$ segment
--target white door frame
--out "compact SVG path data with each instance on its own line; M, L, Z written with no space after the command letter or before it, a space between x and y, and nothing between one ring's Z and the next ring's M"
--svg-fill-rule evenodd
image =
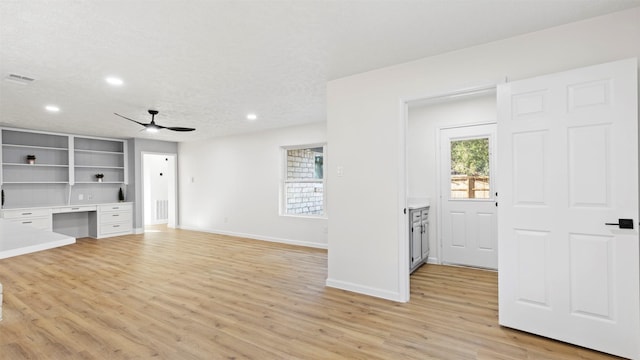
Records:
M408 108L410 104L417 103L422 103L426 104L435 103L441 100L493 91L497 90L497 85L504 81L495 81L476 86L459 88L454 89L447 91L412 97L400 98L399 105L400 120L398 130L399 157L398 162L398 235L398 262L400 267L398 271L399 281L399 301L408 303L410 296L410 253L408 237L408 212L407 208L408 188L408 144L407 139L409 120L409 113ZM436 229L436 238L439 238L439 223Z
M175 159L173 169L173 181L169 180L169 185L173 184L173 207L168 210L173 211L173 222L170 216L167 226L171 228L177 228L178 224L178 177L177 173L178 161L178 157L177 153L151 152L142 151L141 154L141 172L142 176L141 187L141 199L142 197L141 212L142 230L144 233L145 223L145 190L144 186L146 175L144 169L144 163L145 155L171 156ZM169 192L172 192L170 188Z

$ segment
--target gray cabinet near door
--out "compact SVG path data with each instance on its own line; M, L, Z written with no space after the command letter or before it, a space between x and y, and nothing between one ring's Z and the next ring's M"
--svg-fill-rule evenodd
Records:
M414 208L409 210L409 224L410 272L414 271L428 260L429 253L429 207Z

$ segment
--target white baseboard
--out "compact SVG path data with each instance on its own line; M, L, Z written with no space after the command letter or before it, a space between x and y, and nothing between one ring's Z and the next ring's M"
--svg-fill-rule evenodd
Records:
M134 234L142 234L144 233L144 229L142 228L136 228L132 231L134 231Z
M328 248L327 244L318 243L296 240L281 238L260 235L226 231L215 229L211 229L195 227L184 225L180 225L176 227L178 228L188 230L204 232L225 235L233 236L265 241L274 242L292 245L316 248L324 249Z
M407 302L402 300L400 293L361 285L349 282L331 279L326 279L326 286L349 291L366 295L385 299L398 302Z

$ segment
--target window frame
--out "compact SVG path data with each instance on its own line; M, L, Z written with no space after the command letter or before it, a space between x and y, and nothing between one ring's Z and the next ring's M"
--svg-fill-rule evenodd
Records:
M469 136L462 136L449 139L448 146L448 155L449 166L451 166L451 143L454 141L460 141L482 139L487 138L489 147L489 174L490 172L489 181L489 198L453 198L451 194L450 190L446 196L448 201L462 201L485 202L492 202L496 201L496 196L495 192L496 186L495 178L496 176L495 167L497 158L494 153L496 144L495 139L495 135L490 133L482 133ZM450 169L447 177L450 189L451 183L451 174Z
M327 219L327 206L326 183L327 146L326 141L322 143L312 143L300 145L295 145L281 146L281 170L279 205L279 216L302 218L321 219ZM322 214L297 214L287 213L286 207L287 205L287 194L286 189L289 183L322 183ZM296 150L318 148L322 147L323 165L323 175L322 179L288 179L288 150Z

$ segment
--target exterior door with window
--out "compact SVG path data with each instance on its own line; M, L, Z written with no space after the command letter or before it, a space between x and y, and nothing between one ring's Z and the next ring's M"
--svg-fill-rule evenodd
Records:
M506 326L628 358L640 359L640 250L638 230L638 131L637 59L629 59L510 83L498 86L500 164L499 169L500 190L499 225L499 323ZM631 219L632 229L609 224L622 219Z
M442 261L446 263L493 269L497 269L497 215L495 197L496 191L492 173L496 163L494 155L496 124L488 124L445 129L440 132L442 177L441 182L442 229L441 233Z

